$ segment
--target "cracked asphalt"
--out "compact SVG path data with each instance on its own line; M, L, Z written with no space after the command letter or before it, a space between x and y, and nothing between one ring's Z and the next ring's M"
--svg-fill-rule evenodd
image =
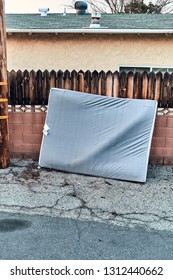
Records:
M67 173L43 168L39 169L37 162L30 160L13 159L9 168L0 170L0 211L15 213L31 214L35 214L54 217L69 218L87 221L95 221L120 226L126 226L130 227L141 226L147 229L167 230L173 232L173 166L148 166L147 183L136 183L74 174Z

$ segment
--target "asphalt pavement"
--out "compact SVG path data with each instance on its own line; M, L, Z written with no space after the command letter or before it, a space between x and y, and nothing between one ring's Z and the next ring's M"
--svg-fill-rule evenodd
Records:
M143 184L67 173L43 168L39 169L37 162L30 160L13 159L9 168L0 170L0 259L86 259L126 259L173 259L173 166L148 166L147 182Z

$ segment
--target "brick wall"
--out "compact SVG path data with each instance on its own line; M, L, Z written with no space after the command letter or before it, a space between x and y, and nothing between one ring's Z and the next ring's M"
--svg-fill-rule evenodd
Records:
M42 136L43 127L45 120L46 113L26 113L9 113L10 142L10 149L11 157L32 158L38 160L39 153ZM173 116L157 116L156 120L151 149L150 156L150 164L167 165L173 165Z

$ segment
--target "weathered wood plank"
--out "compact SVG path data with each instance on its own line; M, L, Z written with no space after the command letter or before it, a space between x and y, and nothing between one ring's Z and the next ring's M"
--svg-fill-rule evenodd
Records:
M153 100L155 95L155 74L154 72L150 72L148 78L148 91L147 98Z
M10 93L9 104L14 105L17 103L17 88L16 73L13 69L12 72L11 70L9 74L10 84Z
M92 74L91 89L91 93L94 94L98 94L98 72L97 71L93 71Z
M123 98L127 97L127 73L124 71L121 73L120 74L119 80L120 78L119 85L119 97Z
M30 78L29 82L30 92L29 91L30 95L30 99L31 105L36 105L36 74L34 70L31 70L30 74Z
M106 79L105 77L106 83L106 96L110 96L111 98L112 94L113 80L112 72L110 71L109 70L106 74Z
M36 101L37 105L43 105L43 74L41 70L38 70L36 74L37 84L37 94Z
M133 72L130 71L127 75L127 98L133 98L133 91L134 81L134 77Z
M102 71L99 73L98 80L98 95L106 95L106 75L104 71Z
M28 69L27 71L26 69L23 73L23 79L24 95L24 104L26 105L30 105L30 101L29 90L29 81L30 77Z
M43 99L44 105L47 105L48 103L48 99L50 91L50 82L49 77L50 77L48 69L47 71L46 69L43 73Z
M146 99L147 98L148 90L148 75L146 71L142 73L141 78L141 95L142 99Z
M71 89L71 80L70 82L71 78L70 76L71 76L69 71L67 69L64 73L64 89L69 90Z
M91 93L91 73L89 70L85 72L84 77L84 92L89 93Z
M112 96L114 97L118 97L119 95L119 72L117 71L116 70L113 74L113 89Z
M75 91L79 90L78 89L78 75L77 71L73 70L71 73L71 89Z
M138 72L136 72L134 76L134 83L133 98L136 99L140 99L141 97L141 74Z
M81 69L81 71L79 71L78 76L78 89L80 92L84 92L84 73Z

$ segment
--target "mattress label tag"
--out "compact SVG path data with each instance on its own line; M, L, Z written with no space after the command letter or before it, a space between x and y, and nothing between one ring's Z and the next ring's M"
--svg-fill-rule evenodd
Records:
M50 129L48 125L46 123L44 126L43 134L47 136L49 133L49 129Z

